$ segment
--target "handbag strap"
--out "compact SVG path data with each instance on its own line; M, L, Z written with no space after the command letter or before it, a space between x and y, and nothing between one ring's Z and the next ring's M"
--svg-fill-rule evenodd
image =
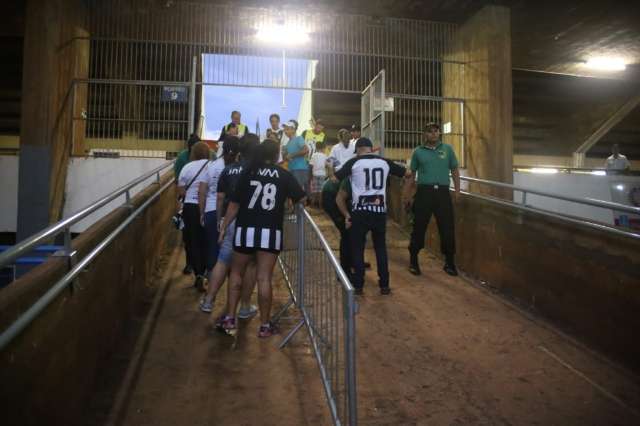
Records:
M205 167L208 165L209 161L206 161L203 165L191 180L187 185L185 188L185 194L196 179Z

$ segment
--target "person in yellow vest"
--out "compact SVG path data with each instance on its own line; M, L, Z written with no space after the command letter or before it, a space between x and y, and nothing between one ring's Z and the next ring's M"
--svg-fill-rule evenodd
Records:
M315 153L316 149L316 143L319 142L324 143L326 136L324 132L324 123L322 119L318 119L314 121L312 121L313 128L309 130L305 130L302 134L302 136L309 149L308 158L310 158Z
M219 140L222 141L225 135L229 132L229 128L234 124L237 129L237 135L233 135L239 138L243 137L248 131L247 126L241 123L241 113L238 111L232 111L231 116L231 122L223 127L220 135Z

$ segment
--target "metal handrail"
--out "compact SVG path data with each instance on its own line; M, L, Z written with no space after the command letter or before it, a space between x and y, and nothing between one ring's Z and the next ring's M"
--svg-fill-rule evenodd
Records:
M520 210L533 213L588 227L594 229L636 239L640 239L640 234L622 230L603 224L582 219L575 218L561 214L542 209L535 208L489 196L464 191L460 192L473 198L479 199L508 207L514 207Z
M156 182L160 183L160 172L173 164L176 160L172 160L135 179L129 183L87 206L68 217L19 242L11 248L1 253L0 254L0 268L9 265L17 258L30 251L36 246L51 239L60 233L65 232L65 250L69 251L71 242L70 227L105 205L122 195L125 194L126 198L126 203L130 201L131 196L130 192L132 188L153 176L156 175Z
M139 207L121 224L80 261L65 275L59 280L42 296L22 314L5 330L0 335L0 350L2 350L34 320L38 317L43 310L59 296L87 266L141 213L169 187L173 184L175 178L172 178L157 191Z
M522 202L523 206L526 202L526 193L543 196L586 205L630 213L636 214L640 215L640 207L634 207L618 203L588 198L578 198L556 193L537 190L538 189L527 188L516 186L511 184L470 177L465 177L461 176L459 179L470 182L474 182L491 186L509 189L523 193Z

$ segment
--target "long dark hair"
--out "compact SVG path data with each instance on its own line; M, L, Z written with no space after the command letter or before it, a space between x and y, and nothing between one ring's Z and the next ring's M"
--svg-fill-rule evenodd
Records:
M279 143L270 139L266 139L254 150L254 154L249 161L248 169L251 174L255 173L259 169L269 164L274 164L277 162L279 155Z

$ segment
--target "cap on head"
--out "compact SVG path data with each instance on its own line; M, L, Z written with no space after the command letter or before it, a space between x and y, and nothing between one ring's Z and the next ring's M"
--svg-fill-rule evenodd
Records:
M297 128L297 124L294 121L290 120L286 122L281 126L284 128L288 128L286 127L293 128Z
M350 131L361 131L361 129L359 125L355 124L353 124L350 129Z
M424 128L425 131L428 131L432 129L437 129L439 132L441 129L440 124L435 122L430 122L426 124Z

